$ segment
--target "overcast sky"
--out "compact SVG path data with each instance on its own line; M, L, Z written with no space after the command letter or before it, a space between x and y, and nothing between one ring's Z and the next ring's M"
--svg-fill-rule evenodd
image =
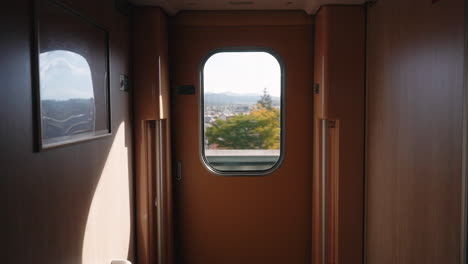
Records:
M270 95L279 97L281 92L281 70L278 61L271 54L264 52L224 52L216 54L209 58L204 67L204 86L205 92L212 93L262 94L265 87ZM78 54L72 52L59 50L42 53L40 57L41 99L66 100L73 98L93 98L94 94L90 68L85 58Z
M206 63L204 69L204 89L206 93L225 93L248 94L262 94L265 87L269 94L275 96L280 96L281 92L281 71L280 66L275 57L265 52L222 52L211 56Z
M71 99L88 99L94 97L94 92L90 67L85 58L78 54L73 52L62 50L55 50L40 54L40 91L42 100L56 100L63 101Z

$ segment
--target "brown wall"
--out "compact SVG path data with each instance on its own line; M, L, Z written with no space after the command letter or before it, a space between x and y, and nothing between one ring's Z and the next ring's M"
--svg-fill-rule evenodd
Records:
M0 78L1 82L0 111L0 188L2 207L0 222L2 238L1 259L9 264L38 263L63 263L72 264L109 263L112 258L134 258L133 231L132 141L129 94L119 91L119 74L128 74L130 67L129 48L129 18L120 14L115 10L114 1L70 0L63 1L106 28L110 31L110 39L112 127L113 134L109 137L39 153L33 152L33 122L31 66L31 0L15 0L3 5L0 14Z
M327 255L327 263L362 263L363 200L364 153L365 63L365 10L363 6L341 5L329 5L322 7L316 16L316 35L314 81L318 86L318 91L314 94L315 140L313 146L315 150L314 156L313 199L313 257L314 263L320 263L322 258L322 215L323 162L326 161L327 187L326 199L327 215L327 239L326 243ZM326 135L321 134L323 127L322 122L323 118L329 121ZM322 141L323 137L327 137L326 156L324 154Z
M167 17L162 9L155 7L137 7L133 9L132 20L132 55L134 78L133 86L134 114L135 169L136 198L137 252L139 264L166 263L173 263L172 201L171 144L169 105L169 74L168 51L168 26Z
M262 11L256 12L217 12L182 12L173 19L170 42L171 76L172 86L194 84L197 92L193 95L172 95L171 114L173 118L173 140L174 160L181 162L182 180L175 183L175 221L176 250L178 263L244 263L310 263L311 204L313 125L313 17L297 11L285 12ZM275 51L284 62L285 70L285 159L279 168L270 174L262 177L226 177L213 174L203 164L200 158L200 139L199 114L200 78L199 71L201 62L213 50L227 47L267 47Z
M367 264L460 263L461 200L463 77L463 0L441 0L434 4L427 0L381 0L368 9L368 84L367 189Z

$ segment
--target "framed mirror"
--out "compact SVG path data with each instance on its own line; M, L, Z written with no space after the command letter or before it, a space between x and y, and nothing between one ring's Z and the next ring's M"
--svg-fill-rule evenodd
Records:
M107 30L75 11L59 2L50 0L36 0L34 9L35 15L35 41L33 62L35 67L36 84L35 88L36 114L37 118L36 123L39 151L111 135L109 85L109 35Z

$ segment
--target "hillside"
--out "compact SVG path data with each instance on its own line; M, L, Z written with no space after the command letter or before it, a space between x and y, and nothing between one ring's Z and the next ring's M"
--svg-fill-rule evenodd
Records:
M260 95L248 94L235 94L231 93L227 94L206 93L204 99L205 106L206 105L251 105L256 104L259 99L260 99ZM273 105L280 105L280 98L278 97L272 96Z

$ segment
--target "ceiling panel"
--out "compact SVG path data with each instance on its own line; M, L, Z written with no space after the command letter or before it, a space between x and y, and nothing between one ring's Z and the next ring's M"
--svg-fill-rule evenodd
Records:
M182 10L303 10L310 14L314 14L320 6L328 4L361 4L365 2L365 0L130 0L133 4L140 5L159 6L166 10L169 14L175 14Z

